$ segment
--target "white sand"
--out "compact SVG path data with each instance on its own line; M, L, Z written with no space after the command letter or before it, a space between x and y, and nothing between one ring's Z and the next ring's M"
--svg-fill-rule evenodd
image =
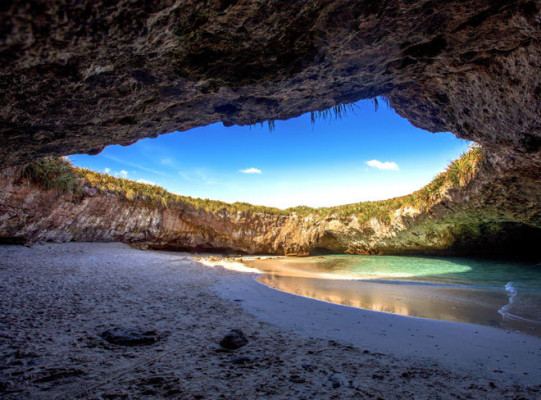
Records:
M498 370L526 382L537 383L541 382L541 338L490 327L463 323L408 317L339 305L311 299L272 289L256 281L253 276L227 277L227 285L222 281L214 287L215 291L227 299L242 299L243 309L263 320L305 336L314 336L349 344L372 351L389 353L402 358L413 358L437 361L440 365L450 368L463 370L467 373L482 371L496 379L501 372L493 372Z
M206 267L193 261L189 254L139 251L122 244L67 243L26 247L0 246L0 398L5 399L195 399L330 399L354 399L521 398L541 398L541 339L485 327L396 316L329 304L276 291L254 281L253 274ZM165 337L153 346L129 347L110 345L99 336L102 331L115 326L158 329ZM232 328L240 329L248 336L249 344L235 351L223 351L217 343Z
M197 257L194 257L194 260L205 266L213 268L216 267L221 267L233 271L247 273L259 274L262 272L257 269L249 267L239 261L214 261L210 259L205 257L201 258Z

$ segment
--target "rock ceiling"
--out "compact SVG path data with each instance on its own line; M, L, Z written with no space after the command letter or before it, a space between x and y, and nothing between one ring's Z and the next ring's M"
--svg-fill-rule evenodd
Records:
M316 0L102 1L18 1L4 2L0 9L0 166L16 165L44 155L83 153L95 154L108 144L130 144L139 139L177 130L181 131L221 121L225 124L251 124L266 120L287 119L304 113L377 96L386 96L394 109L416 126L432 132L445 131L483 144L497 163L502 161L508 169L528 166L530 173L539 176L539 151L541 140L541 22L539 1L437 0Z

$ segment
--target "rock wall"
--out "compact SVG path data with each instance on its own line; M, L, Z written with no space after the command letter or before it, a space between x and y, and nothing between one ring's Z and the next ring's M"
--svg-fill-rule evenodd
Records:
M541 239L540 194L535 198L510 199L501 193L513 189L513 183L505 180L500 185L484 184L483 175L462 190L452 190L428 210L412 207L402 207L394 211L389 221L384 222L376 218L360 223L356 215L344 217L335 214L325 217L313 214L305 216L222 211L212 212L191 209L181 206L159 207L142 202L131 201L120 195L99 192L88 188L81 197L50 190L16 179L4 172L0 180L0 243L28 244L40 241L122 241L143 248L179 250L222 251L255 254L279 254L302 255L328 253L467 255L522 258L539 261L537 246ZM522 206L513 208L516 203Z

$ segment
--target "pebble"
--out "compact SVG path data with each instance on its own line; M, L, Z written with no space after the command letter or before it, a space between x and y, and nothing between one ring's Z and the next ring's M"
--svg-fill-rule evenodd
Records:
M238 329L234 329L227 333L224 337L219 343L221 347L231 350L235 350L244 346L248 344L248 340L242 331Z

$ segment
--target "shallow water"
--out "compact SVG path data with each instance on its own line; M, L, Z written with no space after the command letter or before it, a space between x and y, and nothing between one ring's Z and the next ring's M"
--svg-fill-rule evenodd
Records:
M244 261L248 265L264 272L259 281L275 289L334 303L409 316L481 324L519 331L541 337L541 266L503 262L453 258L331 255L318 257L284 258Z

